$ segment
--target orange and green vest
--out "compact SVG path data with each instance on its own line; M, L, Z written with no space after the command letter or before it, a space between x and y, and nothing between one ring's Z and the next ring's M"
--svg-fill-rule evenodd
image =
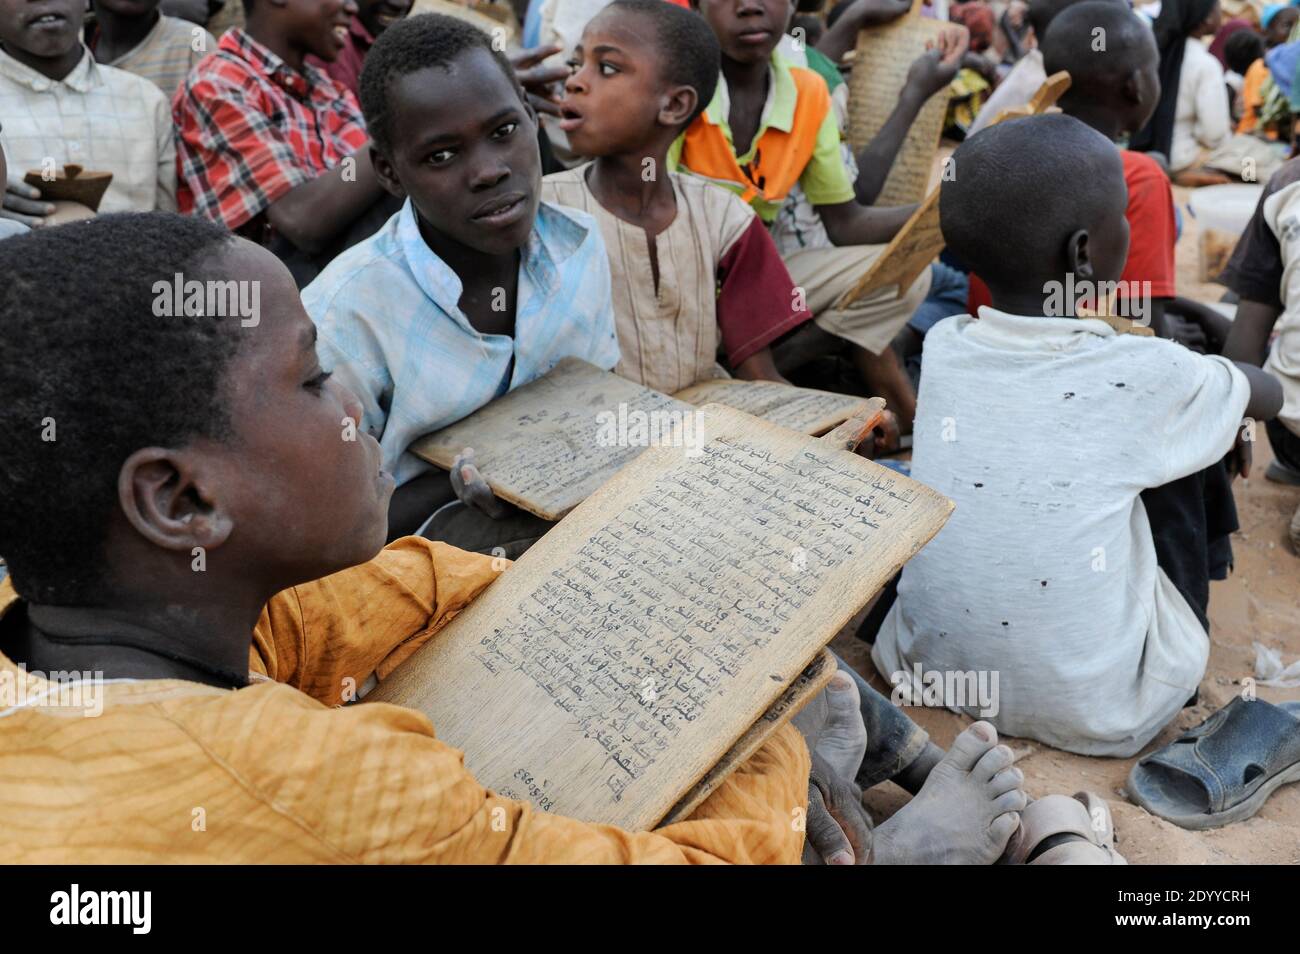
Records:
M743 165L739 162L727 132L705 113L696 118L683 136L677 163L692 173L712 180L730 188L752 205L758 198L773 208L772 215L765 215L762 205L755 205L762 216L769 220L800 178L812 158L820 130L831 108L831 97L825 81L812 70L790 66L788 70L797 92L789 131L773 126L763 127L751 147L752 159Z

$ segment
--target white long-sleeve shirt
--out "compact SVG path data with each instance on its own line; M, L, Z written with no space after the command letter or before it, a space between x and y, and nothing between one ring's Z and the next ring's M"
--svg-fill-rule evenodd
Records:
M1215 149L1226 141L1232 131L1223 68L1200 40L1189 38L1186 42L1184 57L1181 68L1169 167L1175 172L1194 166L1202 149Z
M176 158L171 110L167 99L152 82L126 71L95 62L89 51L84 49L78 65L62 80L52 80L0 50L0 146L6 154L10 174L20 177L27 171L44 169L51 161L59 167L72 162L90 170L111 172L114 176L97 210L101 212L176 210Z

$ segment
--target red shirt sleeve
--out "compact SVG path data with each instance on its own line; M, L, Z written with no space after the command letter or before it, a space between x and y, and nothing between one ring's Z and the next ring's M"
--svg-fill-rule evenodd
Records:
M1153 159L1142 153L1123 150L1121 154L1129 197L1126 214L1130 229L1130 245L1128 257L1121 277L1122 287L1142 291L1141 282L1150 282L1149 294L1153 298L1170 298L1176 295L1175 259L1176 225L1172 190L1168 179Z
M767 230L757 216L752 216L749 224L718 262L717 272L719 288L716 312L723 346L732 369L811 317L801 294L796 294L795 286Z
M215 73L184 87L175 102L174 114L177 130L178 169L187 194L181 210L220 222L232 230L238 229L294 188L316 177L307 160L300 155L291 137L291 130L275 121L273 105L263 101L256 90L248 91L236 81L229 81Z
M967 307L968 313L973 316L978 316L978 307L983 306L992 306L991 294L988 288L974 272L969 274Z

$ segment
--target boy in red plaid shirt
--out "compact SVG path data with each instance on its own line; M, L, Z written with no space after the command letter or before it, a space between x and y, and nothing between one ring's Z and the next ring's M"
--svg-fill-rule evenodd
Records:
M371 232L392 213L369 159L369 139L355 96L324 73L303 61L308 54L331 62L345 45L349 21L358 11L354 0L245 0L247 29L231 29L221 38L216 52L197 63L172 103L177 134L180 212L203 216L268 246L283 259L303 285L334 255Z

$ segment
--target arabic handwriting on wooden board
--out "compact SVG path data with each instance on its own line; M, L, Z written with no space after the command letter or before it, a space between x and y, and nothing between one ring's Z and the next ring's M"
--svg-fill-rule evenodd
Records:
M943 523L952 505L933 491L863 459L727 408L711 405L704 409L709 439L697 457L669 447L649 450L561 523L376 691L376 698L424 710L443 739L466 751L466 763L484 784L562 814L639 829L651 827L721 759L846 622Z
M571 357L560 362L546 375L507 393L459 422L414 442L411 452L448 470L461 451L473 447L479 471L497 496L547 520L559 520L644 450L653 441L665 439L676 424L692 425L693 407L579 360ZM610 422L614 425L611 438L605 433Z
M849 82L849 139L855 151L865 146L880 130L896 106L911 65L948 26L945 22L920 17L918 3L913 11L893 22L860 31ZM883 207L919 203L927 194L950 96L945 88L928 99L909 128L875 204Z
M865 401L860 397L814 389L797 387L772 381L754 381L735 379L716 379L697 384L676 393L674 397L687 403L699 406L709 403L720 403L798 432L816 436L847 420Z

